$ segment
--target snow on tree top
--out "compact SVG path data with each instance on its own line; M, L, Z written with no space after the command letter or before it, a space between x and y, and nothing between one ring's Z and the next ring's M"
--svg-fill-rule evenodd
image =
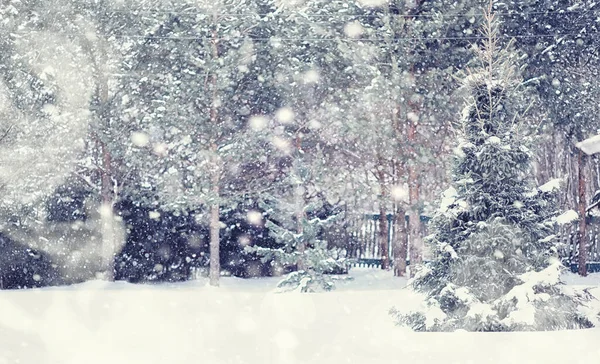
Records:
M543 192L552 192L560 189L561 180L558 178L551 180L539 187L539 190Z
M596 135L596 136L586 139L576 144L577 149L578 148L588 155L590 155L595 154L600 152L600 135Z
M472 305L469 310L467 314L468 317L472 317L475 318L479 316L483 318L492 317L497 314L496 310L493 309L491 305L483 303L477 302Z
M457 193L456 189L453 187L449 187L448 189L443 192L443 196L441 201L439 211L443 212L447 211L450 206L455 203L456 199Z
M488 138L487 142L490 144L499 144L501 143L501 139L499 137L495 136L492 136Z
M385 5L387 1L383 0L359 0L358 2L363 5L369 7L380 7Z
M466 155L464 151L464 149L471 149L475 148L475 145L473 143L464 141L461 141L458 146L454 149L454 154L459 157L463 159Z
M506 87L506 80L502 79L489 79L488 75L484 73L473 73L466 76L463 80L463 84L468 87L478 87L482 85L486 85L488 89L491 89L499 87L502 88Z
M556 218L556 222L560 225L564 225L569 224L579 219L579 216L577 212L573 210L568 210L562 214L557 217Z
M149 142L149 135L143 132L133 132L131 135L131 140L134 145L138 147L145 147Z
M458 256L456 252L452 246L447 243L442 243L441 246L441 248L444 252L449 253L452 259L457 259L458 257Z

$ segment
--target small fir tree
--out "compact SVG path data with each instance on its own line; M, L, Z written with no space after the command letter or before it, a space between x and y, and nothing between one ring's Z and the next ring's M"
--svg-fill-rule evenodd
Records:
M292 198L292 203L286 203L285 199L279 198L272 200L266 199L261 204L267 216L265 226L280 245L274 248L251 246L245 248L246 253L255 253L262 257L263 262L271 262L284 267L296 267L297 271L292 272L277 284L277 288L282 292L294 291L303 293L333 290L339 277L329 274L346 270L346 258L340 258L336 251L330 247L324 233L333 227L336 221L343 217L341 211L332 211L326 213L321 199L317 195L303 200L302 206L297 206L298 198ZM303 193L304 197L311 194L300 189ZM302 214L297 214L298 207L302 210ZM298 193L299 189L295 189L294 194Z
M407 313L391 310L400 324L406 324L418 331L452 331L459 329L483 331L549 330L593 327L597 318L586 314L585 303L591 297L585 292L569 291L559 280L563 268L557 257L551 219L554 215L552 193L548 188L532 188L530 152L526 146L527 138L521 136L524 128L519 112L519 97L510 46L501 49L498 41L497 24L492 14L488 13L483 33L486 39L484 45L477 53L481 65L478 71L470 73L464 80L467 97L462 119L463 139L456 149L453 173L453 187L446 191L442 204L432 222L432 233L427 240L434 248L434 257L430 264L423 266L408 287L427 296L427 308L420 312Z
M305 293L323 291L330 291L335 289L335 281L338 277L326 273L334 272L344 267L344 259L335 259L325 240L320 238L322 231L332 224L336 217L335 216L325 219L321 219L317 217L310 219L306 218L302 220L303 232L299 233L277 225L269 220L266 225L282 245L277 249L273 249L257 247L248 247L248 251L262 255L266 261L275 261L284 266L294 265L302 262L302 268L285 276L277 285L280 292L295 291ZM303 251L298 250L298 246L304 246Z

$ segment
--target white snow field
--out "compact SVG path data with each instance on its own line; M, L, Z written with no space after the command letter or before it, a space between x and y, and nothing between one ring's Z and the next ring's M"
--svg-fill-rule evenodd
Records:
M249 280L223 278L221 288L209 288L204 280L170 285L137 285L96 281L74 286L34 290L0 292L0 363L112 364L195 363L218 364L222 363L277 364L300 363L421 363L425 364L538 363L600 363L600 329L554 332L518 333L416 333L394 326L387 312L392 305L415 304L408 291L400 289L407 281L392 277L389 272L365 269L355 269L350 272L357 280L342 284L335 292L312 294L291 293L279 294L271 292L277 280L272 278ZM569 284L599 286L600 274L584 279L569 274L566 279ZM595 288L594 294L600 297L600 288Z

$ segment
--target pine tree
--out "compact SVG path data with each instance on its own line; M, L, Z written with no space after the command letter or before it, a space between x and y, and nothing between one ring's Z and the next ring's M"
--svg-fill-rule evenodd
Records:
M539 97L544 104L545 120L543 124L546 141L546 150L537 157L544 162L538 170L546 175L560 176L568 180L566 193L562 194L560 204L567 209L576 208L582 216L594 190L598 187L594 179L585 177L591 172L589 158L575 148L576 143L597 133L600 126L596 116L598 112L597 101L600 90L598 86L598 68L600 64L600 40L593 35L600 29L597 16L600 6L597 2L581 1L566 2L533 1L518 1L506 7L504 27L509 35L518 32L519 38L515 46L529 54L524 74L537 89ZM580 275L586 275L587 244L586 219L581 219L579 225L579 241L572 259L577 255ZM563 144L562 149L555 146Z
M312 0L304 3L282 5L277 14L273 14L275 23L271 50L274 76L273 81L283 106L273 116L273 130L269 132L275 151L269 158L280 160L280 177L273 191L260 197L262 207L269 217L267 225L281 245L279 249L248 247L247 250L264 256L265 261L273 259L283 265L293 265L299 269L280 283L282 289L298 289L305 292L321 289L329 290L333 287L332 282L323 273L339 266L339 262L331 257L331 248L322 236L325 230L332 228L333 220L329 218L319 218L314 215L322 203L337 192L344 180L333 177L335 155L338 147L337 136L331 124L337 121L340 104L346 104L353 95L337 92L340 87L346 88L358 80L359 74L353 67L351 50L342 39L345 22L355 9L345 1L332 1ZM275 22L279 19L287 19L287 23ZM327 26L323 26L323 19L327 19Z
M286 196L278 196L276 201L265 200L262 204L267 219L265 225L279 244L277 248L270 248L251 246L246 247L246 252L255 253L262 257L264 262L273 262L284 267L294 267L298 269L284 277L277 285L281 292L292 291L306 292L329 291L335 289L335 281L338 277L326 274L345 270L345 259L336 257L328 242L325 238L325 231L332 228L336 221L344 217L342 211L330 211L330 216L322 216L323 207L323 201L316 196L308 193L311 202L303 204L302 208L301 220L297 221L297 199L291 198L290 203L286 204L283 199Z
M486 39L482 48L477 52L480 68L466 77L463 82L467 97L462 119L463 139L456 148L452 187L446 191L442 204L432 222L432 235L428 237L428 243L434 245L435 257L431 263L422 267L410 285L411 289L426 294L428 310L406 314L393 310L400 324L407 324L417 331L452 331L459 329L474 331L548 330L592 327L597 319L585 317L583 310L586 293L569 294L559 281L563 268L557 257L552 225L550 220L554 213L552 195L547 188L535 189L530 178L531 156L525 135L526 124L518 109L521 102L514 67L514 55L509 46L502 50L498 41L497 22L489 12L483 32Z
M252 116L271 112L277 100L268 90L269 76L263 72L266 60L256 55L265 53L260 49L268 45L261 32L269 32L264 12L274 10L262 1L240 1L221 0L216 2L182 3L165 12L153 13L142 26L143 40L134 46L125 62L124 70L128 77L122 80L122 87L130 91L122 99L125 109L122 119L123 148L118 153L125 161L122 173L131 175L128 192L145 205L181 212L208 210L207 222L210 226L211 284L218 286L220 229L224 228L219 218L222 206L235 205L239 197L250 192L246 187L255 185L240 177L248 163L259 163L264 156L265 142L249 122Z
M354 21L347 23L348 45L355 55L353 68L361 71L362 78L367 78L369 82L356 83L345 94L358 91L357 101L348 105L343 124L344 137L355 146L348 150L346 158L368 171L369 177L362 183L378 190L377 205L381 218L387 210L396 213L394 252L394 273L402 276L406 270L408 236L410 232L412 262L419 262L423 254L419 214L427 212L426 197L439 188L438 180L427 180L426 176L439 169L439 151L444 148L447 124L443 122L456 108L447 95L455 82L448 71L464 61L465 48L460 40L449 42L437 38L440 33L450 37L467 35L474 25L463 17L443 17L448 12L468 15L472 13L473 2L459 2L419 1L409 2L384 1L373 7L363 6ZM381 236L382 268L386 268L387 236L386 218L379 220ZM408 232L404 225L407 211L410 216ZM361 155L361 161L357 164L350 156Z

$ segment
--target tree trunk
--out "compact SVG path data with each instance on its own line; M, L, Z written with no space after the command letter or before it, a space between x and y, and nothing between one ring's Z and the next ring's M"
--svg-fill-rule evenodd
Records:
M579 150L578 167L578 194L579 216L580 217L579 224L579 246L578 273L582 276L587 276L587 259L586 226L586 207L587 203L585 189L586 185L584 167L585 156L583 151Z
M389 236L388 231L388 223L385 208L380 207L379 216L379 237L381 260L382 258L381 269L385 270L389 269L389 251L388 247L389 242L388 240Z
M388 225L386 213L386 200L388 187L386 183L385 163L380 153L379 152L377 158L378 162L377 177L380 187L379 212L379 230L378 234L379 244L379 250L382 261L381 268L385 270L389 269L389 242Z
M101 197L100 216L102 240L102 256L105 261L103 265L105 270L104 274L106 279L110 281L114 281L114 261L116 246L116 235L114 223L113 198L113 191L111 179L111 156L105 144L99 139L97 139L101 160L100 162L101 166L100 170L101 178Z
M394 275L400 277L405 275L406 271L406 264L408 241L405 212L403 209L398 208L395 215L394 238L393 254L394 260Z
M110 281L114 281L114 259L117 247L117 237L116 226L114 218L114 199L111 167L112 159L106 144L102 141L99 135L96 134L92 136L96 141L98 148L99 155L97 161L99 167L100 173L101 196L100 217L102 240L102 258L106 260L103 264L105 271L105 278ZM86 46L93 66L93 75L95 83L95 105L92 106L101 129L109 125L109 120L107 117L106 110L109 99L108 75L101 70L101 65L104 61L101 56L105 55L103 43L98 41L94 44L88 39Z
M217 148L215 144L212 147L214 155L212 176L211 177L211 183L212 201L210 204L210 240L209 244L210 248L210 257L209 284L212 286L218 287L220 278L220 230L221 226L220 217L220 209L219 204L220 190L219 186L220 180L220 166L217 154Z
M411 161L409 162L408 171L409 202L410 206L409 217L410 256L410 273L411 277L414 276L416 265L421 264L423 259L423 245L421 237L420 219L420 215L418 207L419 199L419 186L417 169L416 165L417 161L417 154L414 149L414 145L416 141L416 121L410 120L409 122L407 135L411 150Z
M210 147L212 154L213 161L211 181L212 202L210 204L210 255L209 284L218 288L220 279L220 219L219 221L220 210L219 206L220 202L220 188L219 190L221 167L218 152L217 137L215 137ZM216 70L211 73L210 82L212 89L212 101L210 109L210 120L216 130L219 126L218 101L218 90L217 88L218 78ZM211 48L214 63L219 59L218 38L217 30L212 30ZM214 17L214 23L217 24L217 14Z
M220 239L219 234L220 230L219 211L219 203L212 203L210 207L210 259L209 282L211 286L218 287L220 278ZM218 195L218 187L217 185L216 192ZM213 193L216 190L213 186Z
M305 211L304 209L306 204L305 197L305 191L303 186L299 184L294 191L295 195L296 215L296 233L302 238L297 243L296 250L298 254L297 267L297 271L305 271L307 268L305 257L305 252L307 247L303 235L303 226L305 218ZM295 158L299 158L302 153L302 134L297 132L295 141L296 145L296 153ZM301 180L298 174L296 179ZM295 171L296 174L299 171Z
M101 179L101 191L102 199L103 203L111 203L113 198L112 194L111 171L111 158L110 153L107 148L105 144L101 141L99 141L100 147L100 151L102 156Z
M305 217L304 210L304 195L298 190L295 191L296 195L296 231L298 235L302 237L296 246L296 250L298 254L297 267L297 271L306 270L305 253L306 248L306 244L303 237L303 225ZM298 186L297 188L299 189L302 187Z
M423 251L422 240L420 236L420 217L418 211L412 209L409 213L409 227L410 247L410 276L413 277L415 273L415 267L423 262Z

